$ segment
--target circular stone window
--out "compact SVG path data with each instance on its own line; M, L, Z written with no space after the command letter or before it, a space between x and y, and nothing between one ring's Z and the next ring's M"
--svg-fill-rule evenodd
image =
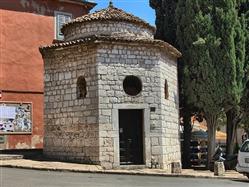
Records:
M139 94L141 92L142 88L142 83L140 79L137 77L132 75L130 76L126 76L123 82L123 88L126 94L130 95L131 96L135 96Z

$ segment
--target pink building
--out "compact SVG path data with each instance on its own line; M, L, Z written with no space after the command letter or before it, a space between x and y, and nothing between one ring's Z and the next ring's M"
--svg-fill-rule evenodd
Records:
M13 149L39 149L43 148L43 96L43 61L39 51L40 46L63 39L60 29L63 24L71 19L87 14L96 4L81 0L1 0L0 3L0 150Z

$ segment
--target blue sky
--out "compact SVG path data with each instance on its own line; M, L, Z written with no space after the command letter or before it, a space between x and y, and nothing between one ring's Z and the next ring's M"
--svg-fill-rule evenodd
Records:
M155 12L149 5L149 0L113 0L113 3L115 7L122 9L127 12L139 17L143 19L152 25L156 26L155 25ZM107 7L109 3L109 0L93 0L91 1L97 3L97 6L90 12L93 12L97 10L102 9Z

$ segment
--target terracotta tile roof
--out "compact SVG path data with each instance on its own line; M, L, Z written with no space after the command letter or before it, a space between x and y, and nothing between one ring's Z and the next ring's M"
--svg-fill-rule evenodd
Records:
M83 43L92 43L111 42L117 42L133 44L133 43L136 44L138 43L143 44L153 45L166 49L169 54L173 56L178 58L182 56L182 54L175 48L171 45L166 42L159 40L149 39L129 37L117 37L103 36L99 36L93 35L95 36L91 36L75 40L58 43L53 44L51 45L43 46L39 48L41 53L42 53L48 49L53 49L63 47L71 46Z
M89 22L94 21L105 21L109 20L114 21L121 21L130 22L147 27L149 29L153 30L153 32L155 31L155 27L152 26L148 23L138 17L135 16L115 7L111 4L110 4L108 8L97 11L95 13L84 15L81 17L79 17L65 24L62 28L62 33L64 29L64 28L75 23Z

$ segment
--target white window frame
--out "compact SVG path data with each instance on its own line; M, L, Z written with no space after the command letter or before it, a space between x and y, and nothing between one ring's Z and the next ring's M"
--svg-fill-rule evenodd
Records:
M55 30L54 38L57 40L63 40L64 38L64 36L59 35L59 29L57 21L58 17L58 15L61 15L70 16L72 21L73 17L71 13L59 11L54 11L54 18L55 16L54 23L54 32Z

